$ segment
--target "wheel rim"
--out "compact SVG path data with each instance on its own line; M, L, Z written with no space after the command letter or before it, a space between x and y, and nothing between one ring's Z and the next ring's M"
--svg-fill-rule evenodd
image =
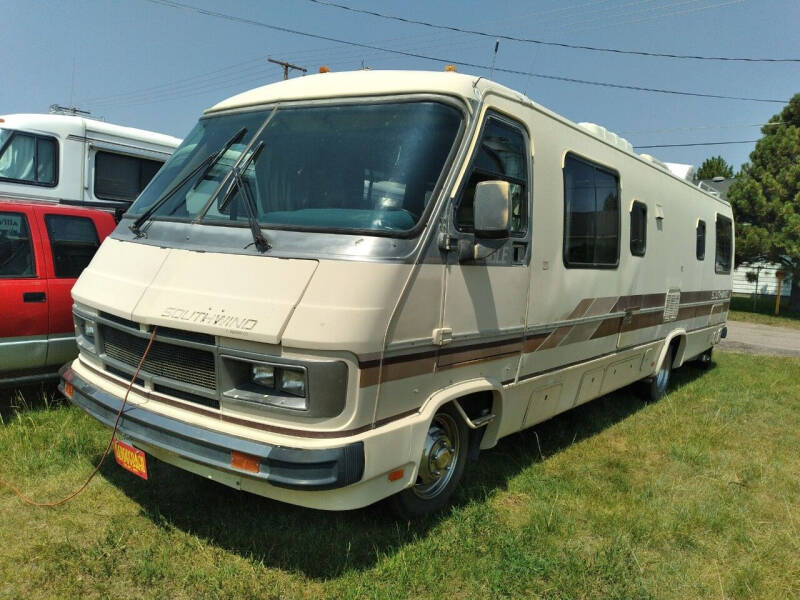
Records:
M665 358L661 368L656 376L656 385L659 390L665 390L668 385L671 367L670 363L671 361L671 354L668 354Z
M431 499L439 495L445 490L452 479L462 450L462 442L459 429L453 417L445 413L439 413L434 418L428 431L420 464L417 482L412 488L413 493L423 499Z

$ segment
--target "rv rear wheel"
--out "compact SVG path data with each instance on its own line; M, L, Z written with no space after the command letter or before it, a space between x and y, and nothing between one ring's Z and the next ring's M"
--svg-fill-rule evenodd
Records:
M650 383L649 390L649 396L652 401L657 401L665 395L670 381L672 368L674 357L674 347L670 346L667 350L666 354L659 369L653 377Z
M402 518L411 519L434 513L445 507L461 479L466 464L468 445L468 429L462 417L451 404L444 406L435 414L429 427L420 461L418 476L415 484L390 498L393 510Z
M696 357L694 364L699 368L706 370L710 369L712 364L712 354L713 348L710 348L705 351Z

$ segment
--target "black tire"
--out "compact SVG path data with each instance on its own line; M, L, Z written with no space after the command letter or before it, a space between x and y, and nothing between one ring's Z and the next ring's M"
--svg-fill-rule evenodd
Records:
M712 354L713 348L710 348L705 351L696 357L693 363L696 367L701 369L706 370L710 369L712 365Z
M674 346L671 345L667 350L665 357L659 369L651 379L649 385L649 399L654 402L662 398L667 392L671 376L672 368L674 357Z
M460 414L451 403L442 407L433 417L420 461L419 474L415 484L389 498L390 506L397 516L405 520L414 519L438 512L448 504L463 475L467 459L469 440L469 430ZM449 465L437 469L446 459ZM453 451L448 458L448 447ZM439 455L440 461L435 460Z

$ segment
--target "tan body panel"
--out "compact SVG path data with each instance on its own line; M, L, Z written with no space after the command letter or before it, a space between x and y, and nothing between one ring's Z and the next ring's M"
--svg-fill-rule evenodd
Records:
M529 156L530 259L511 267L461 262L439 244L437 234L448 233L454 201L480 134L480 126L471 127L425 231L428 246L401 260L337 260L324 256L311 260L194 252L113 241L106 242L73 291L78 303L146 324L157 324L216 335L220 344L293 359L336 358L348 364L347 399L343 413L329 418L234 412L223 404L218 413L135 391L129 400L177 420L265 443L304 449L336 448L357 440L365 443L365 473L361 482L339 490L300 492L260 486L248 480L212 472L174 456L163 459L236 487L305 506L336 509L363 506L413 484L431 418L442 405L472 393L490 393L495 420L488 426L480 447L489 448L503 437L656 372L673 339L678 345L675 367L718 343L727 314L732 275L715 273L715 223L718 214L731 219L730 206L629 151L605 141L502 86L459 76L450 81L430 74L421 79L363 74L329 79L302 78L277 89L267 86L222 103L212 112L329 95L333 89L341 96L424 92L431 81L430 92L459 97L480 116L491 110L514 121L526 132ZM566 268L563 259L564 219L564 159L569 152L618 173L620 190L619 265L605 269ZM634 200L647 205L647 244L644 258L630 255L630 207ZM241 319L238 327L215 327L200 317L184 319L164 314L169 307L196 313L220 308ZM124 382L99 375L89 359L79 358L72 367L94 385L120 396ZM705 260L695 258L697 220L706 221ZM385 475L396 467L405 469L402 479L390 483ZM331 82L328 93L314 82ZM366 89L374 76L375 89Z

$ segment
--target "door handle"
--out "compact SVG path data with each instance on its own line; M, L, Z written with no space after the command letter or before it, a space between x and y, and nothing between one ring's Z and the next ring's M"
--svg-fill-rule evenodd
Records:
M42 303L46 301L46 296L44 292L23 292L23 302L30 303Z

